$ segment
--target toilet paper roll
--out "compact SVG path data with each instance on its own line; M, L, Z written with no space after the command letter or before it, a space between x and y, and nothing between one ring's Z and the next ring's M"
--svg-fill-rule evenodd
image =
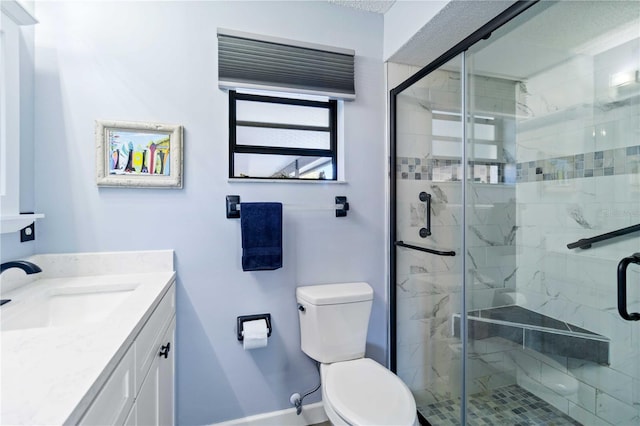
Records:
M247 321L243 322L243 349L248 350L259 348L266 347L268 342L268 330L266 320L262 319L257 320Z

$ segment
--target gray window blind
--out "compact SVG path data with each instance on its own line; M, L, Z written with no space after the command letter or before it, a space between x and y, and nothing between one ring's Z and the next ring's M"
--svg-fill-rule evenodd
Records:
M219 86L226 89L249 88L299 92L323 95L338 99L351 100L355 99L354 75L354 58L355 54L353 50L324 46L228 30L218 29L218 54Z

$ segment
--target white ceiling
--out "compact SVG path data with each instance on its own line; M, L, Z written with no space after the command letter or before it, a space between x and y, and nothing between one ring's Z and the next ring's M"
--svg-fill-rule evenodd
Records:
M337 5L355 8L360 10L382 14L388 11L395 2L395 0L388 1L386 0L328 0L329 2Z
M532 14L526 13L507 25L503 31L499 30L494 33L483 48L481 43L469 52L480 48L482 53L474 57L475 72L482 73L496 74L515 79L526 79L552 68L565 61L578 55L593 56L629 40L640 36L640 27L638 23L640 11L640 5L633 1L610 2L606 1L588 3L575 1L554 3L543 3L537 10L536 19L529 19ZM629 35L625 36L623 30L629 26Z
M488 43L478 43L470 51L482 48L482 55L476 55L474 66L477 73L504 77L518 80L527 78L552 67L577 54L593 55L630 39L640 37L640 9L637 1L563 1L559 2L543 2L493 33ZM476 1L452 0L399 50L388 60L421 67L427 65L467 36L513 4L514 0L490 0ZM333 4L381 14L386 13L396 1L370 0L326 0ZM534 15L539 15L534 19L529 19ZM527 55L519 54L525 50Z
M514 0L490 0L476 1L452 0L441 9L436 16L424 25L406 44L389 58L389 62L393 62L423 67L432 62L493 18L498 15L514 3Z

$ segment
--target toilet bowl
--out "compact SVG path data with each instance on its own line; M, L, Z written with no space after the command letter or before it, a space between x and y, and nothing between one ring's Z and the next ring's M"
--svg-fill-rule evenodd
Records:
M321 365L322 397L325 411L330 421L335 425L418 425L416 414L416 405L410 390L397 376L373 360L366 358Z
M321 383L324 408L329 420L335 425L383 425L406 426L418 425L415 401L409 388L393 373L375 361L364 357L368 324L373 298L373 290L366 282L330 284L300 287L296 288L300 325L302 350L313 359L321 363Z

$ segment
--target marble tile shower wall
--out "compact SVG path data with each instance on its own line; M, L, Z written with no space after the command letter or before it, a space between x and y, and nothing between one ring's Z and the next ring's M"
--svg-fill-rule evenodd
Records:
M470 194L474 207L471 213L472 231L468 253L461 253L462 182L433 182L432 170L426 170L421 167L439 162L431 156L431 110L455 111L460 105L460 82L457 73L437 71L431 75L428 83L420 82L398 98L398 118L397 161L408 173L411 166L413 175L403 177L404 169L397 170L397 239L443 250L456 250L456 257L442 257L411 250L399 248L397 254L397 300L398 374L414 392L419 406L424 406L436 400L451 399L460 395L461 372L460 341L452 336L452 314L461 312L462 256L467 255L473 295L471 299L474 308L486 308L499 303L499 292L515 287L515 191L514 186L474 184ZM480 391L515 383L515 376L493 366L495 359L502 358L501 352L471 354L472 392ZM514 115L514 86L509 90L492 90L499 86L504 89L505 82L483 78L478 87L488 86L483 91L485 98L477 100L485 107L504 114L503 105ZM422 190L432 194L431 217L432 235L423 240L417 232L425 223L425 204L419 201L418 195Z
M453 338L450 329L450 320L454 307L460 304L461 265L458 257L439 257L416 251L398 248L397 253L397 274L395 280L397 295L397 356L398 374L414 393L419 408L435 398L440 399L459 394L460 370L459 341ZM432 246L436 245L460 252L460 233L461 193L459 189L454 193L455 184L441 185L438 198L427 180L397 181L397 239ZM430 155L431 128L430 112L421 101L421 93L429 89L419 83L398 97L396 157L418 158L418 163ZM419 201L418 195L422 190L434 194L432 219L433 235L424 240L420 238L418 232L425 222L425 204ZM389 86L394 87L419 70L415 67L389 63L387 69ZM440 86L446 84L446 75L442 73ZM453 108L457 103L452 98Z
M452 335L452 314L460 312L462 275L461 226L462 214L461 185L453 183L437 183L412 180L404 182L397 196L398 213L397 218L398 239L442 250L456 250L456 257L442 257L407 249L398 249L397 262L397 292L398 374L419 396L418 400L426 402L459 396L461 375L460 341ZM515 290L515 205L512 188L495 185L477 185L472 196L479 202L470 212L475 224L469 226L473 233L469 237L467 260L472 309L480 309L503 304L501 292ZM470 348L470 390L474 393L515 383L514 368L506 369L496 363L506 357L493 347L488 351L484 345L477 350ZM425 224L425 205L418 200L418 193L425 190L432 194L432 235L425 239L419 238L418 231ZM504 352L512 350L509 346Z
M397 268L396 285L398 374L416 394L418 403L455 397L459 395L461 375L460 342L451 334L451 315L460 310L462 270L461 256L449 257L436 256L413 250L399 248L397 252ZM454 250L459 255L461 248L460 224L462 211L460 184L445 183L440 185L431 184L427 181L405 181L397 192L397 223L398 239L442 250ZM418 200L418 193L424 190L432 194L432 235L425 239L419 238L418 231L425 223L425 205Z
M513 357L519 384L584 424L606 424L627 425L640 423L640 324L623 321L616 312L616 271L619 260L639 250L638 237L618 238L615 242L596 244L587 250L565 248L568 243L640 222L640 180L638 148L638 132L640 128L638 93L621 92L609 87L609 75L616 72L623 61L636 56L640 45L638 39L594 57L581 57L540 75L519 86L517 138L518 182L516 189L517 290L526 297L526 307L557 319L571 323L607 337L611 340L610 366L569 358L543 358L530 351ZM542 383L554 373L565 374L578 379L579 387L577 394L565 396L555 393ZM640 291L630 290L629 308L638 311L640 307ZM640 270L631 267L627 279L635 283L640 282ZM531 170L542 168L531 180Z
M499 306L509 303L504 297L505 292L512 293L516 288L515 278L517 269L515 237L517 229L516 222L515 188L513 186L478 184L468 184L467 196L469 208L467 218L467 266L468 310ZM485 342L477 345L470 339L468 349L467 372L467 388L470 395L517 383L514 367L508 362L511 347L490 346Z
M477 175L483 168L469 167L470 182L467 187L467 225L466 229L468 309L485 308L507 304L502 293L515 291L516 285L515 277L517 269L516 259L517 249L515 238L517 229L516 220L515 185L505 184L503 172L515 157L515 135L507 129L512 128L516 109L516 82L508 80L474 75L470 80L470 111L471 115L495 117L496 125L495 133L498 146L498 163L484 161L483 164L498 164L498 184L482 184L481 180L490 181ZM484 344L474 344L471 340L468 350L466 387L470 395L510 385L516 382L515 370L509 361L510 347L501 348ZM470 152L474 152L476 147L471 147ZM473 160L469 164L480 164Z

